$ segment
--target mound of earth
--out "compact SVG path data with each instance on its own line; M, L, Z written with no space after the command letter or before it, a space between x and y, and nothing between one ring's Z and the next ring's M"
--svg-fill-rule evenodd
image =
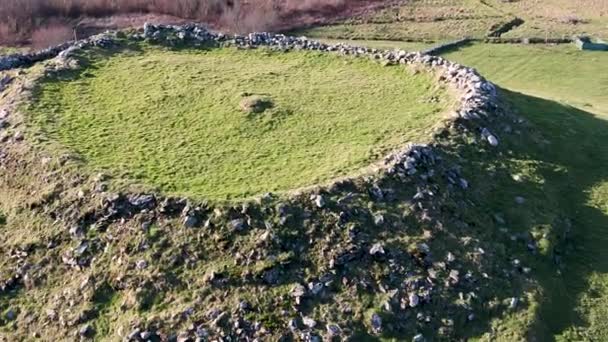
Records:
M243 340L462 340L484 334L494 318L529 309L524 289L532 287L525 263L513 261L502 242L488 238L489 231L501 225L501 215L493 219L475 204L488 195L482 182L468 181L493 175L467 158L482 155L492 161L511 146L506 132L526 130L521 122L504 110L496 88L473 70L437 57L324 44L300 38L261 34L230 38L195 26L167 27L147 25L143 31L105 35L78 42L52 59L25 69L7 71L10 81L2 96L2 153L0 251L10 257L0 260L0 332L16 339L39 338L49 340L79 339L146 341ZM250 192L230 190L232 194L259 194L276 182L281 190L316 184L315 179L328 182L309 188L223 201L213 197L234 184L257 184ZM244 92L270 95L274 105L255 117L244 114L236 105ZM449 118L438 116L451 102L456 107ZM374 172L353 172L376 161ZM266 158L271 162L266 173L256 160ZM34 62L25 57L16 62L21 66ZM370 153L371 146L384 147Z

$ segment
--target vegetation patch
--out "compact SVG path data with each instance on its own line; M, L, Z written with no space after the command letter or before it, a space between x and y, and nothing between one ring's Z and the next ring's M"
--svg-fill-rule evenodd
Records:
M212 49L208 50L174 50L143 45L103 58L95 51L82 56L87 68L44 79L35 93L34 100L27 110L31 126L35 127L39 141L58 141L69 151L77 152L90 170L101 171L160 189L168 193L215 199L242 198L270 191L284 191L326 182L337 177L355 173L383 156L389 151L411 141L423 141L448 105L446 93L437 86L429 75L410 75L404 68L388 67L363 59L346 58L315 52L274 52L267 50ZM246 112L260 112L264 115L250 115ZM47 144L62 149L58 144Z

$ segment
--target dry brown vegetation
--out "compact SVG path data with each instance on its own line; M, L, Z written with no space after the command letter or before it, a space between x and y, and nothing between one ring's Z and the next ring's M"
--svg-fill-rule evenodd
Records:
M348 15L354 9L380 5L389 1L375 0L205 0L0 0L0 44L16 44L30 42L36 45L47 42L61 41L73 35L73 30L81 18L99 18L117 15L134 14L156 14L203 22L227 30L244 32L255 30L278 29L287 29L318 21L318 17L331 18Z

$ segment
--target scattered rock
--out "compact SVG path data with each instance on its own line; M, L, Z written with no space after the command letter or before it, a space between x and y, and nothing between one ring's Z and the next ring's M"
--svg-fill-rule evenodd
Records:
M371 247L369 252L371 256L378 255L384 255L385 253L385 251L382 244L380 243L376 243Z
M183 223L186 228L193 228L197 226L199 222L198 218L195 216L191 215L187 215L183 220Z
M341 330L338 325L332 324L328 324L326 328L329 336L333 337L335 336L339 336L341 331Z
M152 336L153 335L152 332L148 331L145 331L140 333L140 338L145 341L148 341Z
M515 198L515 202L520 205L525 203L525 198L520 196L516 196Z
M317 323L314 319L307 317L303 317L302 320L303 324L311 329L315 327Z
M493 135L489 135L487 138L487 140L490 144L490 145L494 146L498 146L499 143L497 138Z
M246 223L244 219L242 219L238 218L240 219L235 219L230 221L230 226L233 230L237 231L241 231L245 229L246 227Z
M311 282L308 286L309 289L311 294L315 296L317 295L323 290L324 286L323 284L319 282L315 283Z
M423 335L422 334L418 334L413 337L412 342L425 342L425 339Z
M92 336L94 332L93 328L89 325L84 325L79 331L79 335L83 337L90 337Z
M136 262L136 267L138 270L142 270L146 268L147 268L148 264L146 260L141 259Z
M294 287L291 291L291 296L295 298L297 297L301 297L305 296L306 292L307 292L306 287L300 284L298 284L294 286Z
M7 310L5 314L5 317L7 321L12 321L16 319L17 317L17 312L13 309L11 308Z
M416 294L415 293L411 293L408 298L409 302L409 306L413 308L418 306L420 301L419 296Z
M293 332L297 331L298 329L297 321L295 319L291 319L288 324L289 329Z
M467 181L465 179L461 178L459 180L459 184L461 188L466 190L467 188L468 190L469 185Z
M324 197L321 195L317 195L315 198L315 203L318 208L323 208L326 204Z
M375 214L374 214L373 218L375 226L381 226L385 223L385 219L383 214L379 213Z
M446 257L447 262L450 263L454 262L456 259L456 257L450 252L449 251Z
M382 320L380 316L376 313L374 313L371 318L371 323L372 329L374 333L378 334L382 332Z

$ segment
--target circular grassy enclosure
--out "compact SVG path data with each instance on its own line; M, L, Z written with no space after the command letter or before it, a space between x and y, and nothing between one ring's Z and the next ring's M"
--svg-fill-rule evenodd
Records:
M435 84L430 75L409 73L402 67L384 67L370 60L316 52L274 52L268 49L242 50L227 48L204 50L173 50L142 45L140 49L125 50L106 56L89 52L90 65L77 72L67 72L57 77L42 80L27 111L30 123L45 137L82 156L88 169L94 172L104 171L135 183L156 187L166 193L214 199L236 199L272 191L285 191L327 182L334 178L355 173L382 157L389 151L411 141L425 141L430 128L447 107L447 94Z

